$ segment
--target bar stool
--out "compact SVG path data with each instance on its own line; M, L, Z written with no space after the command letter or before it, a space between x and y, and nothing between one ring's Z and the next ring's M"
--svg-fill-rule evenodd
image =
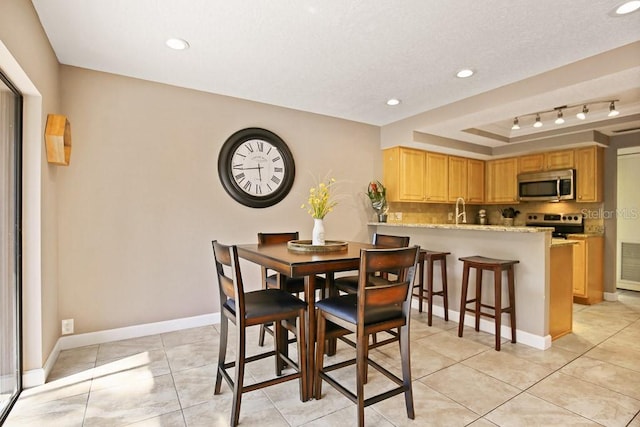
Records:
M432 296L442 296L444 307L444 319L448 322L448 297L447 276L446 257L451 252L443 252L421 249L419 254L418 271L419 282L414 287L414 291L417 287L417 293L413 292L413 296L417 296L419 301L419 312L423 312L423 301L426 297L428 306L428 326L432 326ZM433 291L433 270L435 261L439 261L442 281L442 290L438 291ZM424 287L424 268L426 262L427 268L427 288Z
M459 337L463 337L464 318L467 311L475 314L475 330L479 331L480 316L485 316L495 319L495 347L496 351L500 351L500 347L501 313L510 313L512 343L516 343L516 313L514 283L514 270L513 266L519 262L519 260L508 260L494 259L481 256L471 256L459 258L463 263L462 291L461 294L460 317L458 332ZM493 271L494 275L494 297L495 305L481 304L482 286L482 274L483 270ZM502 272L507 271L508 283L508 287L509 307L502 308L501 298L502 286ZM471 299L467 299L469 276L469 272L471 268L476 268L476 281L475 298ZM493 313L482 312L482 308L492 309ZM474 308L467 308L468 303L475 303Z

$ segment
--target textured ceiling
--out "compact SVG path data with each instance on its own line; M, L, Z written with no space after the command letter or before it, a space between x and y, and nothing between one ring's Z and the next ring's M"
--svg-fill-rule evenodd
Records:
M382 126L415 116L410 125L415 130L490 146L505 143L463 131L470 128L508 134L513 116L619 95L622 114L625 105L639 113L640 62L608 68L597 75L576 75L576 81L554 81L552 71L640 40L640 11L618 18L611 13L622 0L534 0L406 0L399 2L384 0L242 0L238 1L192 0L185 2L162 0L110 0L106 2L79 0L32 0L60 63L240 98ZM508 102L492 103L485 95L508 85L513 88ZM191 45L187 51L173 51L164 45L169 37L185 38ZM547 73L551 79L534 94L527 82ZM444 113L452 104L472 110L461 120L454 112ZM469 66L477 73L469 79L456 79L456 71ZM390 96L402 99L402 104L391 108L384 103ZM640 55L639 42L631 52Z

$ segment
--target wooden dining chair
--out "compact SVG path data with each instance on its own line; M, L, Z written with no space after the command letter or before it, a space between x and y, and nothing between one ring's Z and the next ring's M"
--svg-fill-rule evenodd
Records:
M409 336L412 287L419 251L419 246L408 248L362 250L359 271L358 289L356 294L349 294L328 298L315 303L318 309L317 320L318 331L317 335L316 366L314 374L314 397L321 400L322 394L322 381L326 381L357 405L358 419L358 426L364 426L364 408L370 405L404 392L407 415L409 419L415 419L411 378ZM399 328L399 342L402 371L402 379L368 358L369 336L378 332ZM340 337L352 333L356 335L356 358L324 367L325 340ZM364 394L365 375L367 366L373 367L395 383L397 387L365 399ZM330 371L356 364L356 389L354 393L329 375ZM381 285L371 285L367 276L381 272L394 272L395 279Z
M393 248L408 247L410 238L407 236L383 235L385 234L374 233L372 243L377 246L383 246ZM357 274L335 278L335 288L338 290L348 294L353 294L357 292L359 275ZM377 276L386 279L388 272L379 272L375 275L371 275L369 279L375 281Z
M307 351L304 320L305 316L306 304L288 292L280 289L263 289L245 293L236 246L227 246L214 241L212 243L219 286L221 322L220 331L219 354L214 394L220 394L222 378L224 378L233 392L233 399L230 426L237 426L239 419L242 394L272 385L295 379L299 380L300 397L302 401L307 400ZM246 357L246 329L251 326L259 325L273 321L275 335L274 350ZM277 377L250 385L244 385L244 376L245 364L275 355ZM226 362L229 321L234 324L237 344L235 360L231 362ZM297 363L291 360L283 347L289 345L280 337L290 331L296 335L298 359ZM282 375L282 363L294 369L294 373ZM234 367L233 377L227 371Z
M261 266L262 289L281 289L293 294L299 295L304 292L304 277L292 278ZM259 245L278 244L286 243L292 240L299 240L299 232L260 233L257 236ZM268 333L273 336L273 331L269 324L263 324L260 328L258 343L261 347L264 345L265 333ZM316 289L324 288L325 284L324 278L316 278Z

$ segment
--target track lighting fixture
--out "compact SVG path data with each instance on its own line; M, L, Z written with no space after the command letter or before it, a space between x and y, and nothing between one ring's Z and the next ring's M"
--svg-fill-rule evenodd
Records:
M583 106L582 110L578 113L576 115L577 118L581 120L585 120L586 118L586 116L589 111L589 110L586 105L583 105Z
M619 102L618 98L613 100L601 100L590 102L587 104L565 105L559 106L549 110L541 111L520 115L515 117L511 129L515 131L521 129L520 123L520 119L524 117L531 116L536 117L532 127L539 128L543 126L542 117L540 116L555 112L555 124L560 125L565 123L564 112L566 110L572 110L582 107L576 114L576 118L580 120L585 120L588 113L590 113L589 105L604 104L609 104L609 108L608 117L614 117L620 114L619 113L615 106L615 102Z
M542 127L543 125L541 121L540 116L539 114L536 114L536 117L535 122L533 126L537 128Z

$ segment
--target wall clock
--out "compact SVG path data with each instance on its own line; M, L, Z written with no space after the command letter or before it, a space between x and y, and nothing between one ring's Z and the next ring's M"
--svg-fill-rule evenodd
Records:
M256 208L263 208L271 206L281 201L289 192L293 184L295 175L295 166L292 154L285 142L273 132L260 128L247 128L236 132L227 139L223 145L218 158L218 171L221 182L225 190L233 199L246 206Z

